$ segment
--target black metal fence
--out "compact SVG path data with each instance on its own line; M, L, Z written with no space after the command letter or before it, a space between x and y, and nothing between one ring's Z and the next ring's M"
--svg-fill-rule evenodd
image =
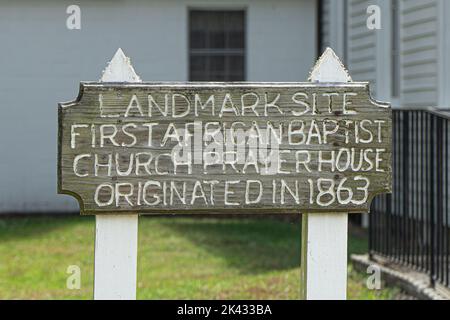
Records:
M450 222L449 171L450 167L449 150L449 133L450 112L444 112L430 108L426 109L410 109L394 110L393 115L393 194L378 197L373 201L369 229L369 252L372 257L380 256L393 262L408 266L422 272L429 274L430 282L433 286L437 283L449 287L450 267L449 261L450 249Z

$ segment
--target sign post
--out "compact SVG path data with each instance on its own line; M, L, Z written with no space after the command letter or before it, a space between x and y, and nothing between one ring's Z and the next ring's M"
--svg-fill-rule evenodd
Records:
M348 236L348 213L335 213L311 214L307 213L302 216L302 255L301 261L302 265L301 272L302 273L301 282L302 289L301 294L303 299L308 300L346 300L347 294L347 258ZM309 80L318 83L350 83L352 80L347 71L339 59L332 50L328 48L313 68Z
M96 215L95 246L94 285L94 300L135 300L136 296L138 220L138 214L122 215L114 215L107 214L103 215ZM122 50L118 50L102 75L101 82L114 82L131 83L142 82L135 72L129 60L124 54Z
M389 105L374 101L370 96L368 83L352 81L342 64L331 49L327 49L311 72L310 82L299 83L201 82L173 83L141 82L122 52L118 51L99 82L81 82L79 98L59 106L58 193L70 194L79 200L81 214L95 214L97 218L95 298L134 299L136 278L137 214L230 213L303 213L303 294L306 299L346 299L347 213L368 213L373 196L391 191L391 111Z

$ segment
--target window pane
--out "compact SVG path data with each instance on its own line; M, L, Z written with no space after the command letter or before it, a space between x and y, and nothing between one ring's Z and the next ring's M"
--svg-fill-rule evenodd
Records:
M209 38L209 48L221 49L226 48L225 41L226 37L226 33L225 16L222 12L210 12L209 16L207 17L209 30L208 34Z
M231 48L244 48L244 33L242 32L232 31L228 33L228 47Z
M190 81L240 81L244 80L245 42L245 11L217 11L193 10L189 12L190 41Z
M202 21L198 16L198 11L192 11L190 15L190 48L205 48L207 45L207 29L202 25Z
M243 78L244 80L244 57L242 54L241 56L237 55L235 56L231 56L228 58L229 72L226 81L242 81Z
M213 72L224 72L225 70L225 56L211 56L210 59L210 70Z
M229 57L230 65L230 69L234 71L244 70L244 56L236 55L235 56L231 56Z
M193 48L204 48L206 45L206 38L207 36L205 32L197 30L193 31L192 30L190 37L190 47Z
M200 56L191 56L190 59L190 80L193 81L206 81L208 80L208 76L209 74L207 66L209 63L209 57L207 56L202 56L198 55Z
M227 25L227 48L244 48L244 37L245 27L244 14L240 12L234 12L228 16L226 21Z

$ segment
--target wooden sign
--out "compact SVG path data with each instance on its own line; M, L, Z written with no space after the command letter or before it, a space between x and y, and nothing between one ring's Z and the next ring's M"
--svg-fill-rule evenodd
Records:
M218 212L273 213L288 212L302 213L302 298L310 300L325 299L346 300L347 282L347 242L348 212L367 212L374 195L391 191L392 178L391 159L391 111L388 105L370 99L369 84L353 82L346 69L331 48L327 48L312 70L309 83L143 83L122 50L118 49L98 83L82 83L78 100L59 105L58 162L58 192L75 196L79 200L81 214L96 214L94 299L136 299L138 213Z
M371 100L368 83L353 82L336 84L324 83L98 83L81 83L79 98L74 102L61 104L59 108L59 165L58 174L59 192L75 196L79 201L82 214L118 213L182 213L231 213L367 212L374 195L391 192L391 111L388 105Z

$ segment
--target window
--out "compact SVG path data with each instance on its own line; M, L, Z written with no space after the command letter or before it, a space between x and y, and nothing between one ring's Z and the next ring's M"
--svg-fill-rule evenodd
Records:
M227 11L190 10L189 15L189 81L245 81L245 12L235 10Z

